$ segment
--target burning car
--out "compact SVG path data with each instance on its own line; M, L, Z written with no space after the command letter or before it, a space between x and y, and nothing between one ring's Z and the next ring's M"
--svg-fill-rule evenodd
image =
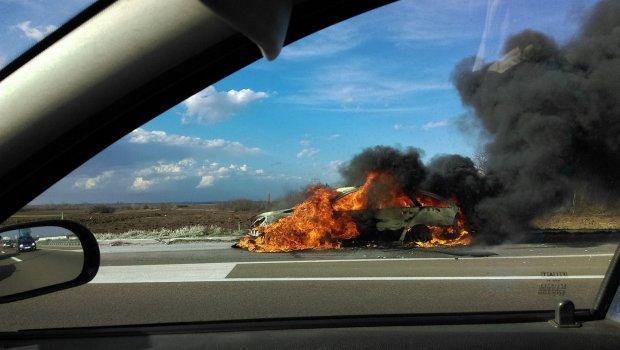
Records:
M459 209L456 203L426 191L417 191L410 205L385 208L371 208L347 210L359 226L365 227L362 233L365 237L358 237L359 239L396 240L402 243L414 241L421 242L427 242L433 239L430 228L439 226L448 227L457 225L457 216ZM270 225L293 214L294 208L265 212L256 216L249 232L249 236L258 237L262 235L260 228ZM360 190L356 187L344 187L335 189L338 194L334 199L334 209L342 208L342 204L347 196L353 196L355 192ZM396 232L398 237L393 236Z
M271 252L310 249L325 249L340 248L343 242L376 241L395 241L401 244L413 244L417 246L452 245L465 245L470 243L469 233L465 228L465 221L456 200L448 200L434 194L419 190L407 195L401 188L394 177L387 173L371 172L361 187L346 187L334 189L322 186L316 186L309 189L307 199L292 208L259 214L253 222L248 236L242 238L236 246L253 251Z
M254 217L249 234L251 236L255 237L259 237L262 233L259 228L264 227L273 223L285 217L292 215L294 210L293 208L290 208L281 210L271 211L259 214ZM341 188L337 188L335 191L341 195L338 197L344 196L353 192L357 190L357 187L343 187Z

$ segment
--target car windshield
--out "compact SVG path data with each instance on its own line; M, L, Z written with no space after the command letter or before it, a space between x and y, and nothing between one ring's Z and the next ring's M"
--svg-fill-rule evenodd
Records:
M524 1L477 0L459 1L399 1L353 17L286 46L273 63L262 59L203 89L127 135L65 177L2 224L55 219L76 220L95 233L101 252L101 268L92 282L76 288L2 306L1 330L296 317L501 312L553 310L560 300L570 299L578 310L591 310L620 239L619 172L620 4L611 0ZM42 265L56 249L39 239L36 250L20 253L19 265L31 260ZM9 29L0 49L18 53L28 40L21 29ZM2 22L14 26L31 18L1 11ZM58 21L31 21L29 25L43 28ZM22 3L1 2L16 9Z

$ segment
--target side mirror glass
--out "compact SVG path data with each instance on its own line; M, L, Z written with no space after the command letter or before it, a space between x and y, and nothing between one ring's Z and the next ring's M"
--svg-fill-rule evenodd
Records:
M84 284L91 280L97 273L100 258L98 245L92 233L83 226L72 221L60 220L53 220L13 225L0 228L0 303L4 303L28 298Z

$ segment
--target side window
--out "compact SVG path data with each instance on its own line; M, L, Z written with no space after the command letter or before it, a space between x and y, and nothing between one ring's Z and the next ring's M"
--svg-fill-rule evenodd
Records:
M579 9L588 15L575 22L576 1L539 7L535 21L526 5L492 3L492 7L471 0L468 6L445 6L435 13L430 3L405 1L384 7L333 26L286 47L275 64L261 60L199 92L130 133L49 189L7 222L11 223L38 218L66 218L85 224L103 240L128 239L170 239L218 235L243 236L260 213L292 208L300 203L313 202L303 213L319 212L320 195L330 197L328 212L419 206L456 209L466 240L455 232L450 243L470 245L472 233L485 242L500 242L534 224L546 229L573 229L559 213L588 211L596 202L608 209L613 198L615 178L615 152L600 149L605 144L614 144L613 119L605 106L615 106L610 85L592 85L592 74L606 71L604 35L614 28L600 18L612 5L604 0ZM323 229L318 244L340 238L340 233ZM285 239L284 251L314 248ZM590 54L587 48L598 42L601 55ZM296 223L277 233L285 237ZM600 99L573 99L594 94ZM359 234L346 231L344 238ZM295 217L294 211L281 213Z
M224 310L238 318L286 317L299 315L281 301L299 300L308 315L360 312L381 314L553 309L559 297L572 299L579 310L589 308L618 241L619 220L618 113L618 41L620 9L614 1L509 2L473 1L400 1L357 16L288 45L274 62L261 60L200 91L127 135L64 178L7 221L11 223L53 218L79 221L95 233L102 251L103 273L93 284L108 284L136 292L138 283L159 283L171 298L177 292L184 297L186 315L158 316L158 321L191 321L205 317L224 319ZM218 293L218 305L198 305L193 296L211 300L204 291ZM145 300L169 301L152 287ZM392 299L358 292L380 290ZM145 304L137 296L129 309ZM418 298L401 297L422 290ZM206 307L212 314L195 315ZM488 294L497 281L505 282ZM247 298L245 286L255 294Z

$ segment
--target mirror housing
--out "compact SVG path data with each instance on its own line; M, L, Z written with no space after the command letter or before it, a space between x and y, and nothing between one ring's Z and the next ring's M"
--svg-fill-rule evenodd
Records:
M264 58L270 61L274 60L279 54L283 48L288 29L293 4L291 0L210 0L203 3L230 25L255 43L259 48ZM239 11L239 9L244 9L244 11Z
M98 244L93 234L84 226L75 222L66 220L45 220L0 227L0 236L2 236L7 232L12 231L27 230L39 227L55 227L67 230L74 234L80 242L83 254L83 265L78 276L70 280L50 285L23 291L18 293L0 296L0 304L26 299L74 287L85 284L94 278L98 270L100 263L100 254ZM1 281L0 282L0 288L2 288ZM23 261L19 259L15 261Z

